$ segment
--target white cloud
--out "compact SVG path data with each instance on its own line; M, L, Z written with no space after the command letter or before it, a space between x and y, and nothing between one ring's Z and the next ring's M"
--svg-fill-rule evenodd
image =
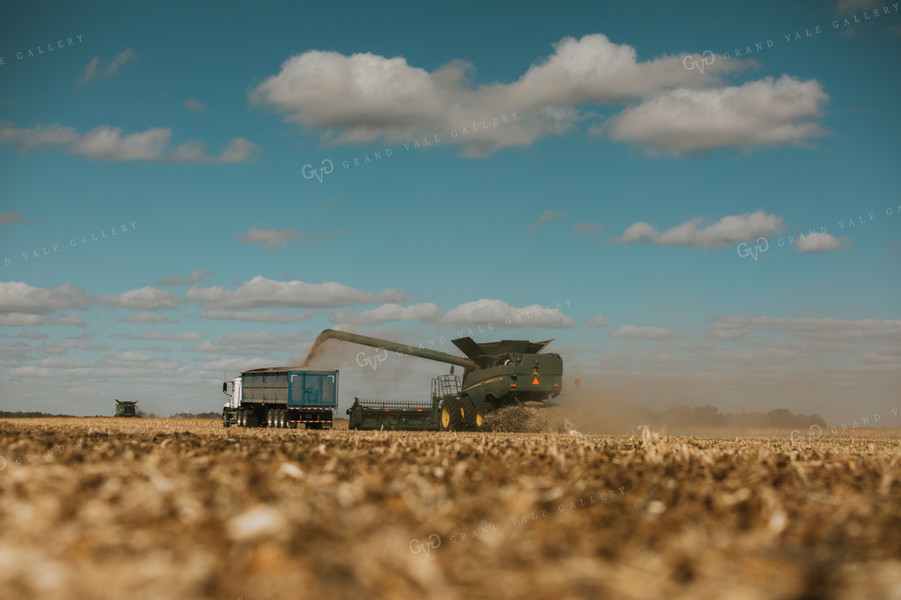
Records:
M342 325L376 325L391 321L423 321L430 322L434 321L439 317L441 312L437 305L433 303L424 303L407 306L392 303L380 306L374 309L356 313L349 311L343 311L332 317L331 323Z
M25 339L49 339L49 335L37 332L27 329L23 329L25 330L20 331L16 338Z
M287 58L278 74L265 80L249 92L251 105L272 107L288 120L322 132L324 141L335 144L399 143L426 135L444 134L443 140L463 146L465 155L483 155L508 147L527 147L544 136L565 133L586 117L575 108L588 103L625 104L637 98L651 97L670 87L701 88L719 84L719 75L744 69L752 62L718 60L703 73L685 70L680 56L665 56L641 63L634 48L614 43L600 33L577 38L565 37L555 44L553 53L544 60L535 61L519 79L510 83L490 83L474 87L469 80L475 67L463 61L454 61L432 72L409 65L404 57L389 58L368 53L350 55L314 50ZM481 130L462 134L462 127ZM504 115L506 122L491 121ZM447 134L457 128L456 138Z
M838 343L882 343L901 345L901 320L880 320L872 319L848 320L825 318L780 318L761 315L739 314L737 315L719 315L713 319L713 323L708 331L708 336L714 339L735 340L753 337L755 330L786 333L797 339L823 341Z
M237 237L237 241L241 243L261 243L261 250L277 250L283 247L294 238L295 232L289 228L281 229L258 229L255 224L248 232Z
M131 351L122 351L103 357L104 362L111 365L128 365L149 363L153 362L153 358L148 355Z
M605 128L595 129L596 134L608 129L613 140L630 142L653 153L680 155L696 155L723 148L749 149L756 146L783 146L802 145L811 139L821 137L828 133L814 121L822 114L822 107L830 98L815 80L803 81L784 75L775 81L770 77L736 86L699 90L675 89L646 100L612 117Z
M188 98L183 104L186 109L197 114L201 114L207 110L207 106L197 101L192 98Z
M158 281L157 284L163 286L188 285L193 285L201 282L208 277L212 276L213 272L201 269L192 272L183 279L179 274L175 274L163 280Z
M139 311L152 311L160 309L177 308L182 304L182 300L176 295L171 292L157 289L147 286L114 295L103 295L92 298L97 302L112 308L122 308Z
M312 284L297 280L284 282L271 280L261 276L255 276L252 280L243 284L236 290L226 290L218 286L208 287L193 286L187 290L186 297L188 301L201 303L205 309L287 308L302 307L334 307L373 303L402 302L406 300L407 294L393 289L386 289L374 294L366 292L335 282Z
M648 223L638 222L628 227L621 236L612 240L626 244L644 242L659 245L707 248L721 247L761 236L771 235L780 231L784 223L780 216L768 214L761 209L756 212L724 217L715 223L705 226L703 217L695 217L662 233Z
M821 253L834 250L844 249L848 249L852 246L849 238L839 238L827 233L813 233L808 235L799 237L795 247L799 253Z
M607 336L624 339L643 340L664 341L681 338L678 333L670 329L647 326L640 326L626 325L616 330L608 332Z
M309 319L317 315L317 312L308 310L289 314L278 313L274 311L261 311L257 312L228 310L211 310L203 309L201 312L201 318L215 320L234 320L252 322L264 322L291 323Z
M0 215L0 225L23 224L31 224L37 222L37 219L22 219L22 211L11 211Z
M117 320L121 322L142 323L174 323L178 320L169 319L164 316L150 312L143 312L127 316L125 317L121 317Z
M20 154L50 146L64 146L72 144L79 140L80 136L74 128L53 124L47 125L39 124L30 129L23 129L15 128L13 123L5 122L0 122L0 143L18 145Z
M842 14L859 10L873 9L884 4L879 0L838 0L835 10L837 14Z
M123 339L131 339L155 341L198 341L204 339L204 334L197 332L186 332L179 334L171 334L159 331L150 331L138 336L131 334L120 334L119 337Z
M128 61L136 59L136 52L131 48L127 48L118 54L105 69L100 69L100 57L94 56L79 76L77 80L77 85L82 85L88 82L117 77L121 74L121 69Z
M608 326L608 321L601 315L603 314L598 314L598 315L585 321L586 324L593 327L604 327Z
M109 348L107 344L94 345L84 341L71 339L69 340L41 345L36 349L45 354L60 354L72 349L84 350L94 352L105 351Z
M620 238L613 238L613 240L628 244L642 241L653 242L657 236L657 229L645 222L636 222L628 227Z
M258 146L243 138L236 138L231 140L219 159L215 159L211 162L219 162L227 164L235 164L248 161L254 158L259 150Z
M540 327L565 328L576 326L573 320L554 307L544 307L537 304L519 308L510 305L500 300L486 299L481 299L476 301L465 303L448 311L441 320L442 324L449 327L462 327L472 325L489 324L498 329L509 327L531 328Z
M43 149L65 148L68 153L93 160L132 161L237 163L252 159L258 150L257 146L240 137L232 140L220 157L212 157L205 154L205 144L190 140L174 148L170 146L171 128L151 128L144 131L124 135L120 128L104 125L80 134L73 128L54 124L48 125L39 124L29 129L17 128L11 123L0 123L0 142L18 146L20 153Z
M287 228L281 229L261 229L256 225L253 225L247 233L237 236L236 240L240 243L260 243L262 251L276 250L280 249L290 242L296 240L302 243L316 243L327 240L336 235L343 233L345 230L335 230L318 236Z
M231 333L225 334L212 341L188 348L193 351L223 355L253 356L251 355L266 356L274 353L284 356L291 355L304 356L310 347L312 340L306 333L297 333L275 334L264 332L253 332L249 333Z
M539 218L533 223L527 227L527 231L534 232L540 225L557 220L566 216L566 213L558 213L551 210L545 210Z
M572 231L574 234L585 235L592 237L597 237L605 231L605 226L595 223L579 223L573 226Z
M32 327L56 325L63 325L84 326L84 322L80 317L70 314L61 314L59 317L53 318L47 316L21 313L9 313L5 314L0 314L0 326L28 327Z
M40 314L47 314L61 309L76 308L82 309L87 308L89 301L83 290L68 283L56 287L50 290L33 287L23 282L9 281L0 283L0 315L9 313Z
M135 51L131 48L127 48L120 53L110 64L107 69L108 76L114 77L119 75L121 67L130 60L136 59Z

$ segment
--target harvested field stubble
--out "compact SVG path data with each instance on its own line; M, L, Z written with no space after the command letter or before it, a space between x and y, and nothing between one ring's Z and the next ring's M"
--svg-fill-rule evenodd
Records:
M581 436L554 434L382 432L226 429L213 420L19 419L0 421L0 520L0 594L5 598L203 598L260 600L274 598L747 598L898 598L901 584L901 445L896 437L856 435L793 445L787 432L741 439L664 437L647 430L632 436ZM15 458L40 454L42 458L19 464Z

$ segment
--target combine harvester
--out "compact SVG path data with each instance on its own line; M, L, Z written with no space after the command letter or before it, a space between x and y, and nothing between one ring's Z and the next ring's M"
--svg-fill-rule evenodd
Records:
M350 429L475 430L482 430L486 413L508 406L543 406L561 393L562 359L558 354L541 352L552 340L533 342L525 340L506 340L488 343L478 343L468 337L451 340L465 358L430 349L416 347L367 336L329 329L319 334L316 344L330 338L373 347L396 353L423 358L452 365L450 374L438 376L432 382L432 391L429 403L421 404L356 400L348 411ZM464 368L462 379L454 373L454 365Z

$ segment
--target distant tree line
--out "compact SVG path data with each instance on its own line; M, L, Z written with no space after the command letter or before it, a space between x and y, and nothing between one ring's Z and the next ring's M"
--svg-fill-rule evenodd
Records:
M0 418L72 418L72 415L54 414L32 411L25 412L21 411L0 411Z
M673 407L661 412L654 412L646 407L642 407L642 418L647 425L654 426L695 426L759 428L791 428L808 427L812 425L826 426L825 421L817 414L794 414L786 409L776 409L765 412L747 412L732 414L719 413L718 408L708 405L698 407L683 406Z
M217 419L221 418L221 413L213 412L194 413L178 412L172 415L167 415L159 416L154 413L150 413L139 410L138 413L138 417L145 418L156 418L179 419Z

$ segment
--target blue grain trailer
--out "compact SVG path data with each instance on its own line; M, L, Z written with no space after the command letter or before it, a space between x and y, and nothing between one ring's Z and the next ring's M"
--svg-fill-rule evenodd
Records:
M241 376L223 383L223 392L229 397L223 408L223 426L228 427L234 424L239 427L295 428L302 424L308 429L331 429L338 398L338 370L316 370L282 367L257 369L242 372Z

